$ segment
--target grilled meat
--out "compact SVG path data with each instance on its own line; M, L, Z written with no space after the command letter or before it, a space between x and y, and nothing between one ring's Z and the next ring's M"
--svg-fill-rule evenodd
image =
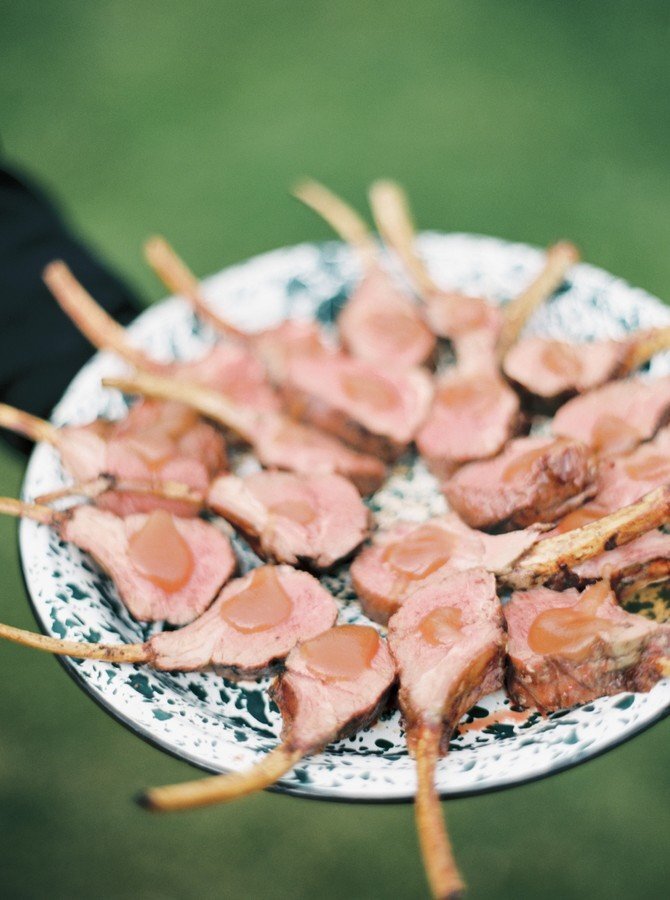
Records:
M353 485L340 475L297 475L292 473L264 471L243 477L223 476L213 482L207 496L207 506L242 530L262 558L323 570L351 554L364 541L369 529L369 513Z
M491 535L471 529L452 513L421 523L400 522L387 530L376 533L370 546L364 548L353 561L350 571L353 586L367 616L385 625L391 616L415 593L422 590L429 583L442 581L456 570L483 568L495 573L509 569L540 538L541 530L534 528L498 535Z
M388 462L393 461L407 448L428 413L433 393L432 380L424 370L418 368L389 372L365 362L340 354L333 354L328 357L295 357L288 362L282 390L286 408L292 417L315 426L339 438L357 450L379 457Z
M377 458L354 451L332 437L323 434L317 429L302 425L278 413L261 413L236 407L219 394L200 387L152 375L141 375L133 379L105 379L103 384L131 393L139 393L164 399L174 399L197 410L203 415L233 430L252 445L261 464L268 468L277 468L308 474L341 474L350 479L361 493L371 493L380 486L385 476L385 467Z
M544 712L565 708L624 691L647 691L663 676L670 651L670 625L661 625L625 611L619 606L608 582L599 581L581 593L573 589L561 592L540 588L515 594L504 610L509 634L507 688L514 702L524 706L532 706Z
M602 456L612 456L630 452L643 442L651 439L670 417L670 376L651 381L635 378L607 384L582 396L575 397L559 409L554 418L552 428L555 435L582 441Z
M470 527L488 530L509 530L540 522L552 522L582 503L596 492L596 463L589 448L575 440L545 437L526 437L511 441L500 455L493 459L469 463L460 469L444 483L442 489L450 505Z

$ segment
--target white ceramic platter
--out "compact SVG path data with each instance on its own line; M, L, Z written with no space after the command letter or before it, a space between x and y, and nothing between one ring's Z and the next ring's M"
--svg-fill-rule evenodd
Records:
M233 684L213 674L160 674L144 667L65 659L65 665L79 684L102 706L141 737L203 769L216 772L246 768L276 744L281 726L280 716L267 698L267 682ZM456 796L501 788L557 772L594 756L637 734L670 710L670 680L666 679L647 694L622 694L543 719L535 715L525 722L491 724L482 730L470 729L453 740L450 754L438 764L437 784L443 796ZM226 270L204 282L210 301L238 325L255 331L289 317L315 316L330 326L357 277L356 263L347 249L334 243L280 249ZM27 586L37 618L45 633L76 640L130 642L143 641L153 629L138 625L122 608L112 584L82 552L61 542L50 529L25 520L20 527L20 547ZM414 765L407 752L397 712L372 727L300 763L276 788L296 795L350 801L394 801L410 799L415 791ZM657 299L592 266L579 265L570 283L533 319L533 331L578 340L621 335L635 328L669 323L670 314ZM423 234L420 244L440 284L503 302L522 289L542 265L540 250L480 236ZM184 301L172 298L146 311L131 328L140 344L162 359L194 357L214 338L197 323ZM370 502L378 524L386 527L398 518L420 520L444 510L444 501L423 465L409 458L402 460L383 489ZM101 377L123 371L125 366L109 354L99 354L77 375L54 414L57 424L87 422L100 415L116 417L124 412L124 398L100 387ZM67 483L54 449L41 444L31 458L24 485L26 499ZM342 621L367 622L358 606L345 568L322 581L341 601ZM509 703L501 693L485 698L465 721L499 710ZM243 571L259 562L246 545L235 539ZM656 358L649 377L670 372L670 357ZM251 466L250 459L239 459L238 465Z

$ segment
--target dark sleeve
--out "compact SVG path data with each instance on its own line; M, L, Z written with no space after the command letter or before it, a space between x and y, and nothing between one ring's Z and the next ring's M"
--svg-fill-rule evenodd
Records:
M125 324L138 313L139 302L128 286L73 234L52 202L40 189L23 175L11 170L0 159L0 400L46 418L74 375L94 351L70 322L42 282L41 274L46 264L56 259L64 260L97 301L115 318ZM0 430L0 437L10 441L10 436Z

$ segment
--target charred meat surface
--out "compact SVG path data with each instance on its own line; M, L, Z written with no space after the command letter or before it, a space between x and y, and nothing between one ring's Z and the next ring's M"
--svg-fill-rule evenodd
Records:
M332 626L337 616L337 605L332 597L313 576L285 565L275 566L268 565L253 570L248 574L229 583L209 609L199 618L183 629L155 634L147 643L151 665L160 670L192 671L213 668L220 674L230 678L246 678L259 677L273 671L298 642L314 637Z
M555 435L582 441L602 456L612 456L630 452L643 442L651 439L670 417L670 376L651 381L637 378L611 383L569 401L559 409L554 418L552 428Z
M423 523L400 522L387 530L376 533L370 546L365 547L353 561L350 571L353 586L367 616L384 625L407 599L430 583L444 579L456 570L484 568L492 572L504 571L512 566L540 537L541 531L535 528L498 535L491 535L471 529L453 513L431 519Z
M223 476L215 480L209 489L207 503L209 507L241 529L262 557L291 564L298 564L323 570L352 553L368 535L370 515L354 486L340 475L297 475L292 473L264 471L243 477Z
M488 530L507 530L524 527L539 522L553 522L574 507L579 506L596 491L596 464L591 450L579 441L546 437L526 437L511 441L502 453L493 459L471 463L463 467L445 482L442 489L450 505L470 527Z
M432 380L425 370L417 368L391 371L338 353L322 358L294 358L288 364L282 391L288 412L298 420L309 423L339 438L357 450L392 461L407 448L427 415L433 394Z
M564 516L557 524L552 534L564 533L597 519L617 509L635 502L654 489L670 482L670 428L664 427L652 440L640 445L630 453L618 456L599 459L595 496L587 503Z
M197 519L183 519L161 510L146 515L138 514L122 518L92 506L78 506L64 519L60 529L61 536L90 554L109 575L116 587L123 602L138 621L165 621L174 625L182 625L195 619L207 609L236 568L236 561L228 539L212 525Z
M670 534L655 530L643 535L626 545L603 553L574 567L571 574L578 582L585 583L606 579L618 590L621 585L631 582L640 587L644 585L664 580L670 576Z
M522 706L532 706L544 712L565 708L624 691L647 691L663 676L663 664L670 652L670 625L660 625L637 615L626 612L619 606L608 582L599 581L581 593L574 589L558 592L544 588L515 593L504 609L509 634L507 687L512 700Z

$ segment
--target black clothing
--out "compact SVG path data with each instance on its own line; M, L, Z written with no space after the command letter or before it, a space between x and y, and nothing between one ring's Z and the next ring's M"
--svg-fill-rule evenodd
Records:
M0 400L46 418L74 375L93 352L91 346L69 321L42 281L41 274L46 264L56 259L63 259L100 304L116 319L125 324L137 314L139 303L131 289L85 246L71 231L51 201L36 185L0 161ZM1 430L0 437L25 450L30 446Z

